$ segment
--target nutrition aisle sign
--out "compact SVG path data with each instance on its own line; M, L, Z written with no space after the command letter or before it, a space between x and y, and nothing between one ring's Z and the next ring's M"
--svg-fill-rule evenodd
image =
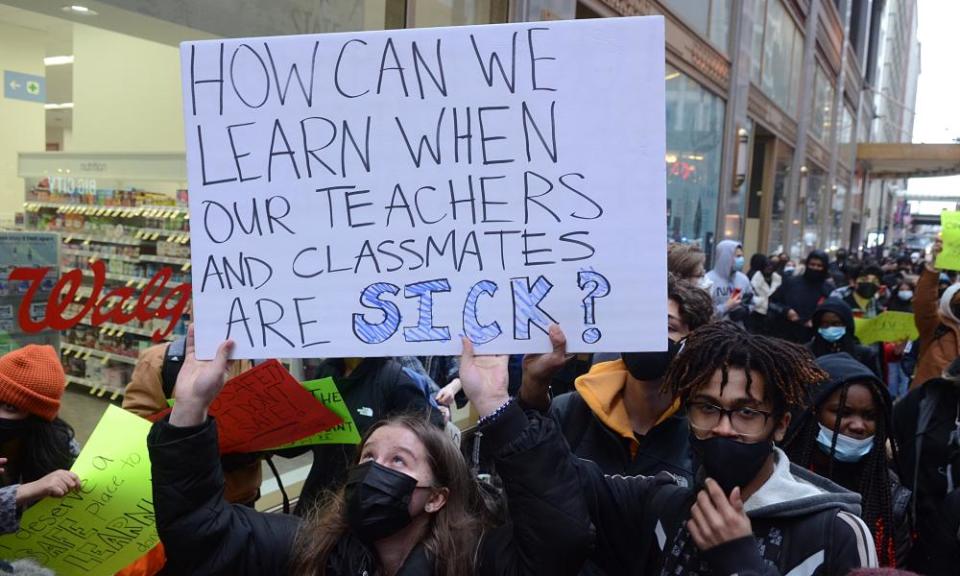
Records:
M556 321L566 330L571 352L662 350L666 337L664 113L664 25L661 17L652 17L190 42L181 46L192 234L194 309L200 357L211 358L220 340L235 339L239 358L459 354L461 334L470 338L484 354L548 351L547 326Z

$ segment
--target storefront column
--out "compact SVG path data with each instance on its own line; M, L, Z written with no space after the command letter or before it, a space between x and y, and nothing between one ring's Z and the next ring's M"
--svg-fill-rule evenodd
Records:
M816 66L815 49L821 0L811 0L809 10L806 16L802 72L800 81L801 91L797 113L797 137L791 170L788 178L787 201L784 213L784 250L792 256L793 241L797 227L802 230L802 226L797 226L792 223L799 215L795 214L795 209L800 192L801 180L801 169L806 163L806 147L809 126L811 101L813 94L813 79ZM797 255L802 258L804 254Z

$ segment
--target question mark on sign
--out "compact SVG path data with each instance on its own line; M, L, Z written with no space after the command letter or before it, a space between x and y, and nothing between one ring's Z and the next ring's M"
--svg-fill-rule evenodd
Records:
M589 327L582 334L583 341L589 344L597 343L602 335L600 330L594 326L596 323L595 300L610 295L610 282L602 275L594 271L586 270L578 272L578 285L581 290L590 289L583 299L582 304L584 311L584 324Z

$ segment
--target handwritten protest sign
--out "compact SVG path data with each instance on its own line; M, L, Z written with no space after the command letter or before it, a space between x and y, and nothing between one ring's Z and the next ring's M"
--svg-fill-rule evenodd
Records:
M110 404L71 470L81 478L81 489L62 498L47 498L24 511L19 532L0 537L0 558L12 559L31 558L62 576L101 576L112 575L147 552L159 542L155 527L150 465L146 439L151 425L148 421Z
M906 312L887 311L871 319L855 318L855 334L862 344L866 345L878 342L890 342L911 341L919 338L919 334L914 321L914 314Z
M303 382L302 385L305 389L313 394L314 398L341 418L341 423L323 432L318 433L298 441L278 447L277 449L301 447L310 445L333 444L360 444L361 438L348 408L331 377L322 379Z
M217 420L220 453L245 453L265 450L328 430L341 424L343 419L315 399L313 394L298 383L278 360L269 360L227 381L223 389L210 406L208 413ZM160 420L168 414L169 410L154 416Z
M941 224L941 235L943 243L943 248L936 261L937 268L948 270L960 270L960 212L953 212L945 211L940 214Z
M647 17L192 42L181 46L192 238L192 268L199 357L211 359L218 343L228 336L237 342L236 357L338 357L460 353L459 334L467 335L484 353L549 351L547 328L552 321L565 327L572 352L662 350L666 341L664 31L662 17Z

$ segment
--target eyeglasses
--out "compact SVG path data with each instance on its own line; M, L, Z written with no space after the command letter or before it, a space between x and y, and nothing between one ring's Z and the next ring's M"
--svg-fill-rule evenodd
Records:
M729 410L707 402L693 402L688 405L688 420L691 426L697 430L707 432L717 427L724 416L729 416L732 428L740 435L751 436L762 434L765 426L772 413L747 407Z

